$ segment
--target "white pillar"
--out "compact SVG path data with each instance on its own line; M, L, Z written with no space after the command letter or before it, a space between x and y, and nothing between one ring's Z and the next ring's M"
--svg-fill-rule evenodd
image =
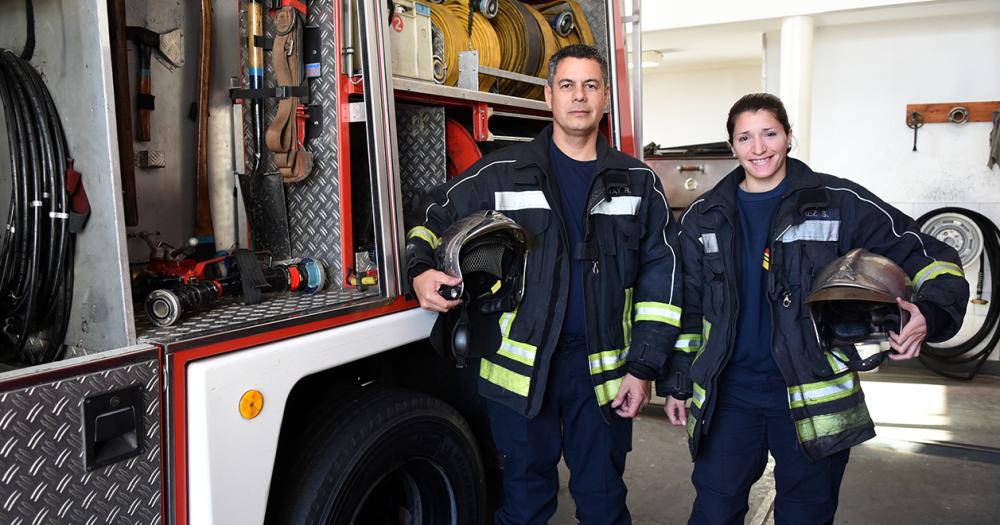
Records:
M808 163L809 159L811 122L811 91L814 24L812 18L807 16L797 16L783 20L781 30L779 95L787 110L796 147L791 154L795 157Z

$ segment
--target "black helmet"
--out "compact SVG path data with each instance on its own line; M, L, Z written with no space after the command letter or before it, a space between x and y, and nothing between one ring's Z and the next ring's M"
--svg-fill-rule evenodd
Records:
M829 351L851 369L861 371L870 370L879 365L889 349L889 331L898 333L907 320L907 313L896 304L897 297L910 301L913 293L912 283L906 273L890 259L861 249L855 249L834 261L818 274L813 284L813 290L806 300L822 349Z
M498 211L484 210L469 215L457 221L444 232L436 252L437 269L452 276L462 278L462 283L454 287L444 287L438 292L449 299L463 299L459 307L439 316L432 332L431 342L441 354L453 354L461 367L471 346L475 346L469 331L471 317L494 315L516 309L524 293L527 258L533 244L533 236L513 220Z
M523 295L527 256L533 243L532 235L511 219L498 211L487 210L474 213L458 221L445 231L436 252L437 269L452 276L462 278L463 283L441 291L449 299L462 298L465 306L486 313L509 311L516 307Z

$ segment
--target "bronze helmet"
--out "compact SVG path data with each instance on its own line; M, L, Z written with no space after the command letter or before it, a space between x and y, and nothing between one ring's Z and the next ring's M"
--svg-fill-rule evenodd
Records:
M848 358L845 362L849 368L857 370L870 370L879 364L884 356L884 351L864 359L859 356L855 345L880 344L888 352L889 331L898 333L907 320L907 313L896 304L896 297L909 301L913 294L912 282L905 272L891 260L863 249L854 249L831 263L815 277L812 291L805 301L809 308L823 350L840 349Z

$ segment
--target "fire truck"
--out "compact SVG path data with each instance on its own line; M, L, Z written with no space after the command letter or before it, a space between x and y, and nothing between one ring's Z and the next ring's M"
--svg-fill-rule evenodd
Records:
M638 1L626 15L622 0L519 2L511 0L350 0L191 2L50 0L9 4L0 22L3 110L0 140L0 188L12 194L4 245L0 380L0 523L100 523L484 523L496 502L498 466L475 387L475 369L457 369L426 342L435 317L406 296L405 259L406 214L423 193L489 151L532 138L550 119L541 95L547 55L569 41L591 41L609 60L612 99L600 131L614 147L638 155L637 67L626 67L627 48L639 43ZM27 276L36 310L13 311L19 296L8 276L35 259L42 262Z

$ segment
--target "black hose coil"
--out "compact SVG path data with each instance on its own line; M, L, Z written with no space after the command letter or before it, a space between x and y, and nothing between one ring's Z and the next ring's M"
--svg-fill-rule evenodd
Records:
M947 207L931 211L921 216L917 221L921 227L935 216L947 213L959 214L967 217L979 227L984 237L984 253L989 265L991 280L989 288L991 292L989 307L983 324L970 338L947 347L924 344L919 359L928 369L945 377L963 380L972 379L980 370L1000 340L1000 330L997 330L997 322L1000 317L1000 231L990 219L974 211L956 207ZM971 362L976 362L971 368L965 365Z
M67 170L71 164L63 128L53 100L40 75L28 62L9 50L0 50L0 93L10 153L11 193L6 225L0 241L0 360L17 360L25 364L39 364L59 359L63 351L72 293L72 270L73 236L69 230L69 193L67 189Z

